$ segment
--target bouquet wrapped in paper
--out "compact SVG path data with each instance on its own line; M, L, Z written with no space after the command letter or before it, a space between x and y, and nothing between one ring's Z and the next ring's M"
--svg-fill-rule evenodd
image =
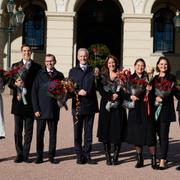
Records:
M26 76L27 76L28 70L26 66L26 64L22 66L17 66L12 68L11 70L12 72L14 71L15 84L17 89L17 99L18 101L22 101L24 105L27 105L28 104L26 98L27 90L24 85Z
M4 86L9 82L12 77L14 77L14 75L16 75L20 69L19 65L18 67L14 67L8 71L4 70L5 69L0 68L0 92L2 93L4 89Z
M70 79L66 78L63 80L52 80L49 85L48 90L48 94L52 97L56 99L57 99L58 106L61 108L61 107L65 107L66 110L68 110L67 104L66 103L67 99L71 97L72 95L72 93L74 93L76 88L76 84Z
M171 92L173 88L174 84L174 82L161 78L157 79L156 78L154 85L155 83L155 95L161 97L162 99L168 96ZM155 105L158 106L158 107L155 113L155 119L157 120L161 111L162 107L162 102L159 102L155 101Z
M103 88L105 92L113 94L118 93L119 93L119 92L121 88L118 78L115 78L114 81L110 81L109 78L104 77L106 76L102 76L102 80L101 81L103 85ZM113 100L109 99L107 103L105 108L106 108L107 111L110 111L112 107L113 108L117 108L119 104L120 103L116 100Z
M122 70L119 74L119 78L121 86L121 87L124 91L125 93L136 96L138 98L141 94L145 92L147 84L147 83L146 79L141 79L133 78L131 75L131 74L130 70ZM131 101L124 100L122 105L127 108L130 109L135 107L135 102Z

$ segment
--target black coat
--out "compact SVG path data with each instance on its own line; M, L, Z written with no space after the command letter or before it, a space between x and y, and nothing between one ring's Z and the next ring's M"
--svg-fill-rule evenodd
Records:
M128 134L127 139L128 143L133 144L140 146L147 145L155 145L156 143L155 121L154 116L154 97L152 92L149 93L148 96L150 107L150 115L148 115L148 111L147 104L144 100L144 96L146 95L146 91L145 91L139 96L137 97L140 99L135 102L135 108L133 108L129 110L128 119ZM146 80L147 78L146 74L144 73L140 79L135 73L130 77L133 79L135 79ZM125 98L128 100L130 100L130 98L131 94L125 94Z
M117 144L120 143L126 139L127 129L127 116L126 111L122 106L122 104L123 100L121 92L123 91L114 92L113 91L118 89L118 79L110 80L108 76L103 75L97 82L97 87L99 91L101 96L100 109L98 127L97 136L100 142ZM117 101L119 103L117 107L109 109L111 110L107 112L106 105L111 99L113 93L118 93L119 97Z
M98 105L96 93L94 77L92 70L88 67L87 68L85 72L80 68L80 65L75 66L77 67L72 68L69 72L69 77L77 83L77 91L84 89L87 93L87 95L83 97L84 96L79 96L80 103L80 107L78 109L78 115L83 115L92 114L98 111ZM72 114L75 115L76 113L76 100L75 95L72 100Z
M52 80L62 80L64 79L64 75L60 72L54 69L53 76L52 78L51 78L45 68L38 73L38 74L33 84L32 93L32 100L34 113L36 112L40 112L41 114L40 118L38 119L52 119L59 120L59 112L60 108L58 107L57 100L54 98L49 96L48 93L48 89L49 85Z
M176 94L176 89L174 88L173 87L171 93L167 96L163 98L162 104L162 108L159 116L159 120L162 122L169 122L167 123L171 122L176 121L176 117L174 103L174 97ZM176 80L175 76L169 73L163 78L166 80L170 81L174 83L176 82ZM155 82L159 77L159 75L156 75L153 80L153 83L152 81L154 88L155 86Z
M33 61L31 61L31 65L25 78L24 81L25 84L24 85L27 90L27 94L25 96L26 99L28 104L26 105L24 105L22 101L18 101L17 98L17 87L15 85L15 77L12 77L10 81L9 86L12 90L13 88L13 93L12 104L11 113L16 115L20 115L33 116L33 111L31 99L31 92L33 83L38 72L41 68L41 66L35 62ZM22 61L16 63L12 65L12 67L21 66L23 65L23 60L20 60Z

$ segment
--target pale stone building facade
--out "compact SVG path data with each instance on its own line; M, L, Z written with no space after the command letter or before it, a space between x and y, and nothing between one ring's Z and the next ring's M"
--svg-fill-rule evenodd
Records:
M134 61L138 58L145 58L147 65L155 66L158 57L165 54L170 60L173 72L180 69L180 48L179 44L180 40L180 34L174 30L167 30L168 35L166 35L165 40L172 45L171 49L169 44L167 48L160 48L158 41L163 40L162 36L164 31L160 29L157 33L156 39L155 41L154 22L155 15L159 9L163 9L168 10L175 14L177 9L180 9L180 2L176 0L167 1L169 0L30 0L15 0L17 5L21 4L24 11L31 4L38 6L44 11L45 19L45 31L43 48L39 49L34 49L32 58L42 63L45 53L54 53L57 59L57 68L67 75L70 68L76 64L76 56L77 48L83 46L87 48L92 43L98 43L95 41L106 43L111 50L111 44L113 54L117 55L120 60L121 65L125 67L129 67L133 68ZM11 52L11 64L19 60L20 56L20 47L23 41L24 31L23 26L17 29L12 35L11 42L12 47ZM7 49L7 32L0 32L0 65L6 68L7 66L7 59L6 55ZM6 27L7 25L8 19L6 7L7 0L0 0L0 27ZM111 19L106 19L107 12L111 17L114 23L110 23ZM94 22L91 22L92 18L90 15L96 18ZM169 36L173 33L173 38L170 38L169 42ZM85 12L91 12L92 9L92 14L85 14ZM114 15L110 13L115 11ZM87 27L88 23L92 25ZM104 27L100 27L102 23ZM114 38L113 34L117 35ZM162 24L160 28L164 27Z

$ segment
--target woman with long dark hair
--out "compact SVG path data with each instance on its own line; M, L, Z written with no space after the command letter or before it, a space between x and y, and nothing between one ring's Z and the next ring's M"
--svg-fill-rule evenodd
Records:
M157 62L156 66L156 70L159 74L155 76L153 81L153 85L155 90L155 99L156 111L155 115L156 119L156 128L159 139L160 145L160 151L161 155L160 156L160 160L159 169L162 170L166 168L167 157L169 142L169 130L171 122L176 121L176 118L174 104L173 96L175 95L175 87L174 85L176 80L175 76L170 73L171 69L169 61L166 57L160 57Z
M105 59L104 71L101 76L98 80L97 87L100 93L101 97L100 108L99 119L97 136L100 142L103 142L106 158L106 164L109 165L113 165L111 164L117 165L118 163L118 158L121 145L121 142L125 140L126 134L127 121L126 110L121 106L123 101L123 97L122 96L118 78L117 75L118 59L114 56L110 55ZM111 158L111 154L110 150L111 148L111 144L113 144L113 158Z

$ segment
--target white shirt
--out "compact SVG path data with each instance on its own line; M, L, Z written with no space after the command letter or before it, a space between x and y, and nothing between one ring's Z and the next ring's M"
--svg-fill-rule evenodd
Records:
M84 71L87 69L87 64L84 65L80 64L81 69Z
M31 65L31 60L24 60L23 58L23 63L26 67L26 69L29 69Z

